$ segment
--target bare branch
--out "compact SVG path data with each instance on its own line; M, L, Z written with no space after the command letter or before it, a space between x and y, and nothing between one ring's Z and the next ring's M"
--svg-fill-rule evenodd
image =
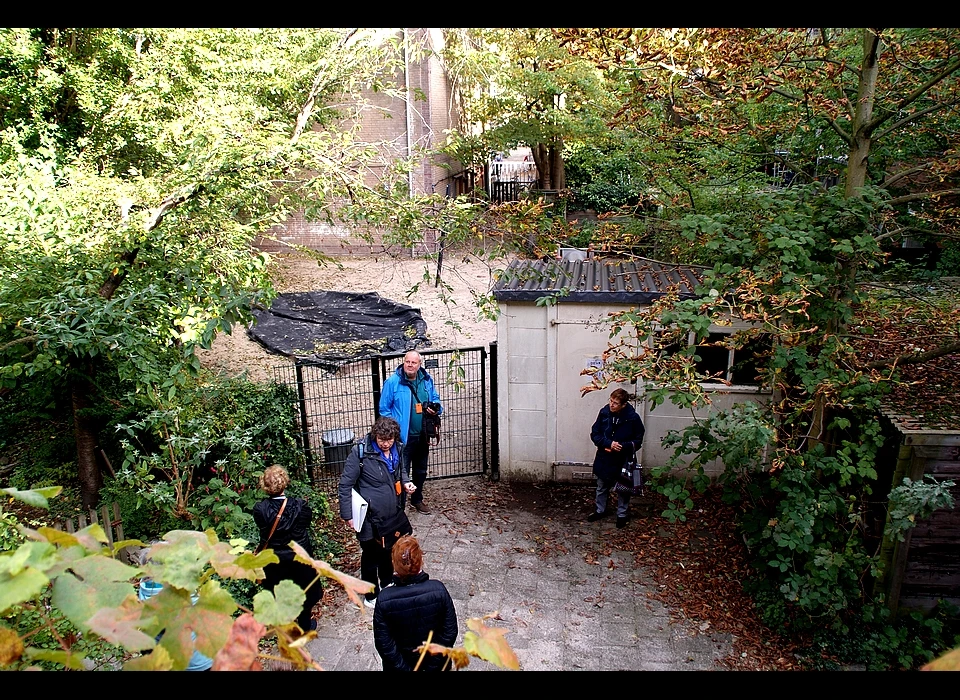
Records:
M933 76L898 103L896 110L886 110L868 123L865 128L865 133L870 134L882 124L891 118L900 110L911 104L921 97L934 86L959 70L960 70L960 58L950 63L939 73Z
M203 190L202 185L195 184L183 188L178 192L165 198L157 208L152 211L151 216L145 228L146 234L158 227L167 213L193 197ZM119 263L101 287L98 293L104 299L111 299L125 277L127 268L136 260L139 250L139 246L125 252L120 256Z
M291 144L296 143L304 130L313 112L316 96L318 94L322 81L326 74L324 71L320 71L315 77L307 98L297 118L295 128L291 140ZM355 28L348 32L340 42L340 48L343 48L359 29Z
M852 136L848 132L844 130L836 120L831 118L827 120L828 123L831 127L841 138L845 143L849 145L852 141Z
M888 188L903 178L918 172L921 172L929 168L934 164L931 160L912 168L906 169L888 177L880 186L884 188Z
M956 99L948 102L939 103L918 111L898 121L881 132L873 135L872 138L876 140L884 137L895 130L927 114L943 109L948 108L960 103L960 99Z
M36 341L37 335L35 334L30 334L13 340L0 345L0 353L11 347Z
M888 204L893 205L924 199L926 199L955 194L960 194L960 189L955 188L953 189L942 190L927 192L923 192L913 193L894 198L888 201Z
M915 352L905 353L895 357L878 360L863 365L867 369L880 369L886 367L891 367L896 365L915 364L920 364L939 357L960 352L960 340L956 342L944 345L925 352Z

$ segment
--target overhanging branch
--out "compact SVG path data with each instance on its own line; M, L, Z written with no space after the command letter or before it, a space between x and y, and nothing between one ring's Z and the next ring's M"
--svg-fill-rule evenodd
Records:
M955 188L953 189L942 190L927 192L923 192L913 193L894 198L888 201L888 204L894 205L922 199L926 199L949 195L960 194L960 189Z
M867 369L880 369L886 367L892 367L897 365L920 364L942 356L960 352L960 341L956 341L945 345L940 346L929 351L904 353L895 357L876 360L863 365Z
M960 69L960 59L956 59L937 74L933 76L898 103L896 110L888 110L876 117L867 124L865 128L866 133L871 134L877 128L907 106L911 104L921 97L934 86L956 72Z

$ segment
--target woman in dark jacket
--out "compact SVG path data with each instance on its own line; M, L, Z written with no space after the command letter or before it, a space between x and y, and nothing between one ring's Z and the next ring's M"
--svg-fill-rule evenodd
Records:
M594 522L605 516L609 492L615 485L622 468L641 446L645 430L640 416L628 402L629 396L624 389L616 389L611 394L608 405L601 409L591 431L591 440L598 447L592 471L597 479L595 506L595 512L586 519L590 522ZM622 528L626 525L630 498L629 494L617 491L617 527Z
M345 461L339 484L339 503L340 515L355 531L352 491L356 490L368 504L367 514L357 534L361 550L361 579L374 584L374 591L366 595L364 604L373 609L379 588L390 584L393 573L390 550L393 542L401 535L411 533L412 529L401 505L401 483L408 494L416 489L402 465L402 445L399 441L400 426L394 419L381 416L376 421L363 441L353 448Z
M315 581L317 573L312 567L294 560L295 554L289 545L291 541L297 542L313 558L313 551L309 530L313 511L304 499L284 496L284 491L289 486L290 478L285 468L279 465L272 465L266 469L260 480L260 486L269 497L254 505L253 515L260 532L260 549L273 549L280 561L264 567L265 578L263 584L266 589L272 591L281 580L288 579L305 589L306 599L297 623L303 631L316 629L316 621L312 619L312 608L322 598L323 590L319 580Z
M397 541L392 550L392 560L395 573L392 584L382 590L376 605L373 621L375 646L382 660L384 671L414 670L421 655L415 650L427 641L430 631L434 632L430 642L450 648L455 643L458 632L457 616L452 598L442 582L430 578L422 569L422 552L416 539L411 536L404 536ZM418 670L443 670L450 667L448 660L443 656L426 654Z

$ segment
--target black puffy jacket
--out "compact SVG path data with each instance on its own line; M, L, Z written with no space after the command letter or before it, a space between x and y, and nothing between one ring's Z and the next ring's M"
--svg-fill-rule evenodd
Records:
M254 506L253 516L260 532L260 543L272 549L281 561L292 561L295 555L289 544L291 540L295 541L305 549L310 556L314 556L309 533L309 529L312 518L312 510L305 500L293 497L265 498ZM284 498L288 501L273 536L266 542Z
M641 447L645 431L642 420L632 405L626 404L617 412L610 411L609 405L603 407L600 411L591 431L591 440L598 447L593 468L594 474L605 481L610 481L616 478L625 462ZM606 452L614 440L622 445L621 452Z
M384 671L413 671L420 654L414 650L427 640L429 632L433 631L432 643L450 647L455 643L458 632L458 624L454 603L443 583L429 578L428 574L422 572L405 580L394 575L393 584L382 589L377 598L373 619L375 646L382 660ZM419 670L441 670L445 661L445 657L427 654Z

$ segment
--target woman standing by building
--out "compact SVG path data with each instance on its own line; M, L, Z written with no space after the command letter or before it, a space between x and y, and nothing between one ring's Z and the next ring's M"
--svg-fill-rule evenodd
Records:
M586 520L594 522L605 516L609 494L613 490L623 466L642 445L645 430L641 417L628 402L629 396L624 389L616 389L611 393L608 405L601 409L591 431L591 439L597 448L593 469L597 481L595 503L595 511ZM630 497L627 493L617 491L617 528L626 527Z

